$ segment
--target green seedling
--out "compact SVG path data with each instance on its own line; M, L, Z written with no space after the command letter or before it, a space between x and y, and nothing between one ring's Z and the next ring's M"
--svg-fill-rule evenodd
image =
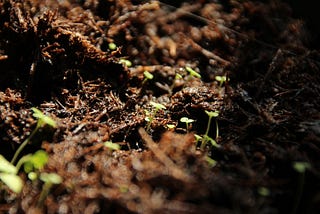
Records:
M56 185L62 183L62 177L55 173L41 173L40 176L40 180L44 182L44 186L43 184L42 190L40 194L38 202L38 206L41 207L43 206L43 203L45 199L48 195L53 185Z
M188 132L189 128L189 124L195 121L192 119L190 119L186 117L182 117L180 120L180 122L187 124L186 125L186 132Z
M23 164L24 170L27 174L28 172L28 177L32 180L36 179L37 177L37 172L42 169L47 164L48 160L48 155L45 151L41 150L39 150L33 154L26 155L21 158L18 162L16 166L18 170L20 169Z
M120 59L119 62L123 64L127 67L131 67L132 66L132 62L126 59Z
M143 85L149 80L152 80L154 78L153 74L149 73L151 72L145 71L144 71L143 75L144 73L144 78L142 82L142 86Z
M303 192L305 181L305 174L307 170L311 168L311 167L310 163L306 162L294 162L292 166L293 166L293 169L299 173L298 178L298 183L296 192L293 204L295 204L294 205L291 212L293 214L297 213L298 208L303 194Z
M117 45L114 43L109 43L108 46L109 49L112 50L116 50L117 49Z
M173 130L176 126L173 124L166 124L166 125L169 130Z
M216 161L210 157L208 156L206 156L206 160L208 163L210 167L212 167L216 166L217 162L218 161Z
M104 146L111 150L120 150L120 145L112 142L110 141L106 141L105 143L104 141Z
M39 110L35 108L32 108L33 114L34 117L38 119L36 127L30 135L19 147L15 153L11 161L12 165L13 164L15 163L17 158L22 151L25 147L31 140L35 134L39 131L39 129L45 126L46 125L48 125L54 128L57 126L55 121L51 118L50 117L45 115Z
M210 130L211 124L211 122L212 118L217 117L218 117L219 113L218 111L205 111L206 113L209 117L206 131L204 135L203 136L202 142L200 148L202 149L210 142L212 146L219 147L219 145L215 142L217 141L213 139L208 135ZM219 132L217 119L216 121L216 140L219 136Z
M151 113L150 113L146 111L147 117L146 115L145 119L148 123L147 128L146 127L147 132L150 131L151 126L152 122L154 119L156 115L159 110L163 110L167 108L163 105L152 101L150 101L151 106L152 104L153 109Z
M187 72L188 72L190 76L197 78L201 78L201 75L193 69L190 67L186 66L185 68Z
M219 85L221 88L223 84L227 81L227 77L225 76L215 76L215 80L219 82Z
M257 190L258 194L264 197L266 197L270 195L270 190L268 188L264 187L259 187Z
M1 155L0 156L0 180L11 190L16 193L20 193L23 187L23 182L21 178L16 174L18 171L16 167L8 161Z

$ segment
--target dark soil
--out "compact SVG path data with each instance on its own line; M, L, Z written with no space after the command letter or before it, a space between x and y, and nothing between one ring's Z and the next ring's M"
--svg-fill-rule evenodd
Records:
M18 147L30 134L35 127L36 120L32 115L31 107L36 107L59 123L55 130L43 128L25 149L23 155L42 149L49 153L49 162L42 171L58 173L64 181L53 187L43 203L38 202L43 185L41 181L30 181L22 170L19 174L25 182L22 194L15 194L2 184L0 191L0 213L258 213L318 213L320 208L320 64L319 43L312 16L306 18L287 4L279 1L216 1L212 0L166 1L88 0L84 1L72 0L52 1L30 0L24 1L0 0L0 132L1 154L10 160ZM200 149L193 134L203 135L206 131L208 119L205 111L219 111L219 116L213 119L209 135L217 141L219 147L208 145ZM152 110L151 101L160 103L167 108L159 110L150 125L145 119ZM103 145L107 140L121 145L121 150L114 151ZM296 162L309 164L305 172L299 172L293 167ZM196 120L186 129L186 125L180 122L181 116ZM201 74L201 78L193 77L186 70L187 66ZM216 76L227 76L227 81L221 84L216 80ZM154 75L153 79L144 80L145 70ZM122 63L123 59L132 61L131 68ZM117 49L110 50L109 43L116 43ZM210 164L209 157L217 162ZM170 130L167 125L175 125Z

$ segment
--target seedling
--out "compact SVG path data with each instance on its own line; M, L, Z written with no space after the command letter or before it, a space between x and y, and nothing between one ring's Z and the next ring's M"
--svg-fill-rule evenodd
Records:
M217 163L218 162L208 156L206 156L206 160L208 163L210 167L212 167L216 166Z
M117 45L114 43L109 43L108 46L109 49L112 50L116 50L117 49Z
M164 105L151 101L150 102L151 106L152 104L153 109L151 113L147 112L146 113L147 115L145 119L148 123L146 130L149 131L153 120L159 110L163 109L167 109L166 108Z
M293 203L294 206L293 207L291 213L296 214L301 200L303 193L303 192L305 180L305 176L306 170L311 168L311 167L310 163L306 162L294 162L293 164L293 168L299 173L298 178L298 183L296 192L295 197Z
M105 146L111 150L120 150L120 145L112 142L110 141L106 141L105 143L104 141L104 146Z
M118 61L128 67L131 67L132 66L132 62L126 59L121 59Z
M186 117L182 117L180 120L180 122L187 124L186 125L186 132L188 132L189 128L189 124L195 121L192 119L190 119Z
M213 139L208 135L210 130L211 125L211 121L213 117L217 117L219 114L219 112L217 111L205 111L206 113L209 117L206 131L204 135L203 136L202 142L200 146L201 149L205 149L203 148L207 145L206 144L210 142L212 146L219 147L219 145L215 142L217 141ZM218 138L219 134L218 123L216 119L216 139Z
M46 197L48 196L49 192L53 185L60 184L62 181L62 179L58 174L54 173L41 173L40 176L40 180L44 182L44 184L42 188L42 190L39 197L38 204L39 207L43 206L43 203Z
M142 81L142 85L144 85L148 80L152 80L154 76L152 76L154 75L147 71L144 71L143 75L144 73L144 80Z
M36 127L31 134L19 147L15 153L11 161L12 165L13 164L15 163L17 158L22 151L25 147L31 140L35 134L39 131L39 129L46 125L48 125L54 128L57 126L55 121L51 118L50 117L45 115L39 110L35 108L32 108L33 114L34 117L38 119Z
M166 124L166 125L169 130L173 130L176 126L173 124Z
M219 82L219 85L221 88L223 84L227 81L227 77L225 76L215 76L215 80Z
M17 167L18 171L23 164L24 170L27 174L28 172L28 178L30 173L31 173L30 177L34 179L30 179L33 180L38 177L34 175L35 171L41 170L46 164L48 160L48 155L45 151L41 150L39 150L33 154L26 155L21 158L18 162L16 167Z
M20 193L23 187L23 182L21 178L16 174L18 171L16 167L8 161L1 155L0 156L0 180L11 190L16 193Z
M189 71L190 76L197 78L201 78L201 75L190 67L186 66L185 68L188 73Z

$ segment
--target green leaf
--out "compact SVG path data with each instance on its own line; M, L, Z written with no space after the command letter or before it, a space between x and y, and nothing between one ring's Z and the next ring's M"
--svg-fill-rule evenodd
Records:
M17 172L17 168L3 157L4 156L0 155L0 172L2 172L10 174L16 174Z
M196 77L197 78L201 78L201 75L194 70L190 67L186 66L185 68L189 73L190 75Z
M50 117L45 115L39 110L36 108L33 107L31 108L34 113L33 114L34 117L38 119L38 124L39 122L42 126L43 123L55 128L57 126L55 121Z
M128 67L131 67L132 66L132 62L126 59L121 59L118 61Z
M167 108L163 105L162 104L151 101L150 102L150 103L154 108L159 109L165 109Z
M110 50L115 50L117 47L115 43L110 43L109 42L108 47Z
M20 193L23 187L23 182L21 178L17 175L14 174L0 173L0 181L1 179L3 183L9 187L12 191L16 193Z
M105 146L110 149L113 150L120 150L120 145L115 143L113 143L110 141L106 141L105 143L104 141L104 146Z
M206 135L206 136L203 137L206 139L204 139L206 142L210 142L212 146L219 148L221 146L219 145L218 145L216 141L210 137Z
M38 150L37 152L33 154L31 158L31 162L32 162L35 169L41 169L45 166L48 161L48 155L45 151L41 150Z
M217 161L216 161L210 157L208 156L206 156L206 160L211 167L214 167L217 163Z
M40 180L41 180L46 183L59 184L63 181L62 180L61 176L55 173L41 173L40 176Z
M144 72L144 77L147 79L153 79L154 75L153 77L153 74L149 73L151 72L145 71Z
M181 122L186 123L191 123L195 121L192 119L190 119L186 117L182 117L180 120Z
M210 118L213 117L218 117L219 115L219 111L209 111L205 110L205 112Z
M306 172L305 171L311 167L310 163L306 162L295 162L293 163L293 167L297 172L302 173Z

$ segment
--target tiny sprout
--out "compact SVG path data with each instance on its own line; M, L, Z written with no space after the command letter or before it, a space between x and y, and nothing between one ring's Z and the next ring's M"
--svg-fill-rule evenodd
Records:
M110 149L111 150L120 150L120 145L112 142L110 141L106 141L105 143L104 141L104 146Z
M168 124L166 125L169 130L171 130L175 128L176 126L173 124Z
M194 134L195 140L196 140L196 144L203 139L202 136L198 135L199 134Z
M216 76L215 79L217 81L220 83L220 87L227 81L227 77L225 76Z
M147 79L153 79L154 75L153 77L153 74L149 73L151 72L145 71L144 72L144 77Z
M21 178L17 175L15 174L18 172L17 168L8 161L1 155L0 156L0 180L11 190L16 193L20 193L23 187L23 182Z
M142 86L144 84L149 80L153 79L154 76L152 76L154 75L147 71L144 71L143 75L144 73L144 79L142 83Z
M108 46L108 47L110 50L114 50L118 47L117 46L116 44L112 42L113 43L109 43Z
M206 156L206 160L208 163L210 167L212 167L216 166L217 162L217 161L208 156Z
M265 197L270 195L270 190L268 188L264 187L259 187L257 191L260 195Z
M219 111L205 111L205 112L209 117L206 131L203 137L202 143L200 147L203 149L205 145L209 142L213 145L211 146L219 147L215 140L210 137L209 138L209 133L211 125L211 121L213 117L217 117L219 115ZM217 119L216 121L216 140L219 136L219 131Z
M34 113L33 114L34 117L38 119L37 126L39 126L39 128L46 124L54 128L57 126L55 121L50 117L46 115L44 115L41 111L36 108L33 107L31 108Z
M53 185L62 183L62 179L61 176L55 173L41 173L39 179L44 182L44 184L38 200L38 206L43 206L43 203L45 199L49 193L50 190Z
M55 173L41 173L40 176L40 180L41 180L45 183L55 184L59 184L63 181L62 180L61 176Z
M163 105L162 104L151 101L150 102L150 103L156 110L165 109L167 108Z
M182 122L186 124L186 129L187 133L189 129L189 123L191 123L195 121L192 119L190 119L186 117L182 117L180 120L180 122Z
M126 59L121 59L118 61L128 67L131 67L132 66L132 62Z
M0 173L0 180L9 187L12 191L16 193L20 193L23 187L23 182L21 178L18 175L14 174L4 173Z
M46 125L48 125L54 128L58 127L57 126L56 122L50 117L46 115L44 115L41 111L36 108L32 107L34 108L31 108L34 113L33 114L34 117L38 119L36 127L30 135L19 147L16 151L11 161L12 164L14 164L17 158L24 148L31 140L32 138L36 133L41 128Z
M311 167L309 163L305 162L295 162L293 163L293 167L297 172L302 173L306 172L305 171Z
M177 73L176 72L175 79L176 80L178 80L183 78L181 74Z
M148 123L146 130L149 131L153 120L155 116L160 109L165 109L167 108L163 105L162 104L151 101L150 102L150 103L153 107L154 108L152 112L153 113L150 113L146 111L147 115L147 117L145 117L145 119Z
M190 75L197 78L201 78L201 75L190 67L186 66L185 68L187 72L188 71Z

